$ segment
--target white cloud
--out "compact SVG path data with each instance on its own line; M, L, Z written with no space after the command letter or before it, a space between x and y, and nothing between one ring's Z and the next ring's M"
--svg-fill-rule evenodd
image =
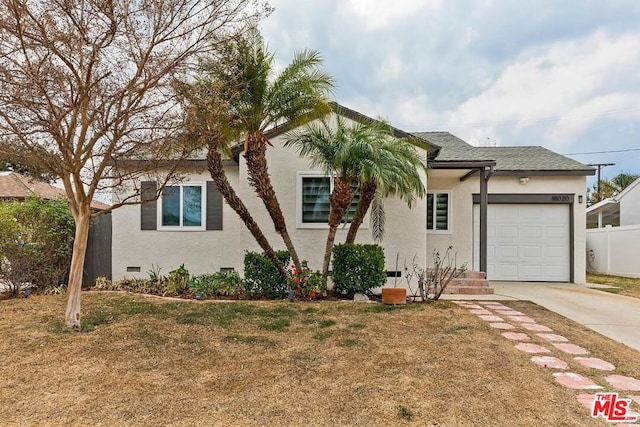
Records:
M442 0L420 0L416 1L398 0L347 0L339 4L339 8L346 16L353 16L353 24L363 27L368 30L378 30L397 25L397 22L418 12L423 11L432 11L440 8L442 4Z
M511 125L516 132L523 132L533 127L545 127L552 143L559 144L576 138L594 122L621 109L630 114L640 94L640 76L637 72L640 67L640 36L630 34L614 37L599 31L582 40L552 44L546 51L522 55L510 65L481 93L465 101L457 108L442 115L453 129L466 127L465 134L476 136L479 129L490 134L499 135L500 126ZM635 113L640 116L640 105ZM518 141L506 141L510 145Z

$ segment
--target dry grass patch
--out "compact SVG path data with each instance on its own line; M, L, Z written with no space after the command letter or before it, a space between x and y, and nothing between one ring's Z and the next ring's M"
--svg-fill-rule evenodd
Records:
M623 344L605 337L586 327L528 301L507 301L502 303L526 314L534 319L539 323L549 327L557 334L564 336L572 343L580 346L590 351L590 354L581 357L596 357L609 362L616 366L615 374L640 378L640 352L630 348ZM597 384L603 386L605 391L614 391L603 378L613 373L584 367L572 360L575 356L567 354L557 349L547 341L536 336L534 332L527 331L528 335L532 337L534 342L544 346L552 351L552 355L562 359L569 363L570 370L587 376L594 380Z
M0 301L0 356L4 364L0 374L0 425L57 425L296 426L353 425L526 426L539 425L572 426L603 425L577 403L574 392L556 385L550 373L534 365L506 339L468 311L446 302L429 305L411 305L401 308L343 302L303 303L272 302L230 303L165 302L139 296L87 293L84 297L84 333L67 333L60 323L65 303L64 295Z
M640 279L602 274L587 273L587 282L590 283L603 284L613 286L617 288L595 288L595 289L606 292L640 298Z

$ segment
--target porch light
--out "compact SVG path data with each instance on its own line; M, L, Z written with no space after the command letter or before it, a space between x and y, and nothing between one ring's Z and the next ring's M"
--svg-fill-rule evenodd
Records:
M520 179L520 183L521 185L525 185L529 182L529 178L527 177L521 177Z

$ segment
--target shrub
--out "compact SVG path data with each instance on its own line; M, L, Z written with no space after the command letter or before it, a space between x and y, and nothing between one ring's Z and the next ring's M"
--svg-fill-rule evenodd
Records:
M64 284L70 266L74 235L74 222L67 201L63 200L46 200L39 198L31 198L21 203L12 201L0 203L0 276L9 283L14 295L24 283L35 284L41 291Z
M241 278L237 272L232 272L221 272L201 275L192 277L189 282L189 288L195 293L199 293L206 297L219 296L228 297L236 299L244 298L245 289Z
M245 289L250 296L263 297L278 299L285 298L288 294L289 290L286 280L282 278L278 269L264 253L246 251L244 261ZM276 254L278 258L284 265L288 265L290 257L288 251L277 251Z
M288 279L289 289L293 290L297 299L314 300L322 295L326 296L326 287L322 275L319 271L313 271L309 269L307 261L302 261L301 271L297 271L293 263L290 267L291 276Z
M163 296L170 295L183 295L189 291L189 281L190 275L188 270L182 265L176 269L169 272L169 276L165 278L161 278L161 282L163 286ZM150 273L150 281L154 281Z
M334 246L333 253L333 271L332 276L336 292L351 297L356 293L368 293L370 289L382 286L386 282L385 259L383 249L379 245L357 244L340 244Z

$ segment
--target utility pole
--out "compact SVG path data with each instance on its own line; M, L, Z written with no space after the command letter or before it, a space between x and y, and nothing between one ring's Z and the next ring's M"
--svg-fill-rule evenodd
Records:
M596 166L597 168L597 185L598 201L600 201L601 193L600 194L601 174L601 169L602 167L611 166L615 165L615 163L599 163L595 164L588 164L588 166Z

